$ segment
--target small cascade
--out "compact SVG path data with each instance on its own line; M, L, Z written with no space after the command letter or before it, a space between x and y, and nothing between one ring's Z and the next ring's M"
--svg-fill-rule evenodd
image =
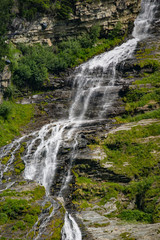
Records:
M65 217L65 221L62 231L62 240L80 240L82 239L82 235L80 230L77 224L72 216L67 212L66 211Z
M24 158L25 165L26 165L24 174L27 179L29 179L34 180L43 185L46 189L47 196L48 194L49 196L50 189L51 183L52 185L53 178L57 165L57 156L61 142L63 141L63 134L66 127L69 127L70 123L61 122L57 122L57 123L48 124L41 129L36 137L32 141L28 146L28 150ZM35 151L33 150L36 149Z
M25 163L25 168L24 175L26 179L34 180L45 187L47 197L50 197L51 193L51 187L56 181L55 177L57 170L61 164L62 159L59 156L60 150L64 144L69 143L71 148L70 158L67 167L64 171L64 176L62 180L60 178L60 186L54 198L60 199L65 204L66 190L71 180L71 171L73 162L76 156L76 151L78 147L78 142L77 140L80 128L86 123L94 124L94 121L99 121L106 119L107 113L112 106L112 103L117 96L112 96L113 89L116 89L116 82L121 81L117 73L117 65L121 62L131 58L136 48L138 41L148 36L150 26L154 18L154 14L157 0L142 0L141 11L135 22L135 26L133 32L133 38L112 50L95 57L82 65L76 69L73 87L73 101L70 107L69 115L68 119L52 123L45 125L38 133L38 131L15 141L0 152L0 157L6 156L14 147L9 161L6 168L14 161L14 154L20 146L20 144L24 139L27 143L27 150L23 159ZM67 208L65 216L64 225L62 231L62 240L82 240L82 234L75 220ZM35 239L38 240L43 232L45 232L45 228L49 220L54 215L54 211L47 218L42 220L39 229L39 233ZM7 169L2 169L1 178L6 170Z
M139 38L137 39L141 40L149 36L150 27L154 19L155 14L158 3L158 0L142 0L141 5L141 11L140 13L135 21L135 26L132 34L134 38Z

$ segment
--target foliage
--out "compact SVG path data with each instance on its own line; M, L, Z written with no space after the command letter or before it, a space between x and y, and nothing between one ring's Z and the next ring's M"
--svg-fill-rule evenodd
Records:
M43 81L46 80L47 76L47 70L44 66L39 64L39 66L33 59L33 61L30 59L24 59L27 60L23 62L18 65L14 72L14 79L13 83L19 88L24 88L28 86L32 88L33 90L37 89L37 90L41 88L43 84Z
M7 121L4 121L4 119L1 115L0 118L0 147L9 143L14 137L19 135L22 126L27 125L33 115L33 106L29 105L25 104L27 105L16 104L13 102L8 102L10 101L2 103L8 108L12 110L8 115Z
M0 118L1 116L4 120L8 120L7 119L11 111L11 109L9 105L5 102L4 101L1 105L0 103Z
M31 183L31 187L30 191L22 191L18 189L18 191L14 190L8 189L4 191L0 194L1 199L0 204L0 225L2 225L3 231L0 235L5 237L6 237L5 232L7 232L6 229L10 228L10 236L12 240L16 236L18 240L18 237L26 236L27 232L29 232L32 228L32 227L38 219L39 214L42 212L41 201L45 195L44 187L40 186L33 186ZM23 186L28 188L28 183L25 182L21 183L20 182L16 185L23 187ZM39 193L41 190L41 194ZM32 196L36 196L35 198ZM37 195L38 192L38 197Z
M158 60L150 59L143 59L145 60L142 60L139 62L139 66L142 68L151 68L153 72L158 71L156 70L160 69L160 64Z
M119 218L123 219L122 220L130 221L137 220L135 221L147 222L151 223L152 222L152 218L151 214L148 214L138 210L124 210L119 214Z
M47 79L47 72L54 74L58 74L63 71L70 67L73 67L85 61L89 58L96 54L100 53L107 49L116 45L120 42L120 39L116 38L112 40L99 39L100 33L100 28L97 24L90 29L90 33L83 34L83 35L76 38L70 38L66 41L62 41L53 47L42 46L40 45L28 46L21 44L19 45L19 49L23 55L23 56L12 63L13 71L13 82L17 87L19 89L29 88L33 90L38 90L42 88L45 80Z
M74 11L76 0L61 0L59 1L60 0L56 1L55 8L55 9L57 13L57 18L60 20L69 19L70 14L74 12Z
M27 20L31 20L35 18L38 13L44 13L49 12L50 7L51 5L51 1L49 0L18 0L19 4L19 6L20 16L26 18Z
M3 213L0 213L0 225L2 225L6 223L7 223L8 219L8 218L7 214Z
M112 198L117 198L118 194L118 192L123 190L123 188L120 184L116 183L112 183L103 181L99 182L98 181L94 181L90 178L79 176L78 175L76 172L78 168L78 165L76 169L75 167L74 175L76 176L76 182L77 188L73 195L73 203L81 209L84 209L92 206L92 205L96 200L96 203L100 206L104 205L104 204Z
M7 198L6 200L5 198L5 202L1 202L0 205L0 207L1 211L7 215L9 219L14 219L19 218L17 217L21 214L23 214L28 211L29 206L27 200L23 199L19 200L15 199L11 199Z
M9 25L12 18L11 9L13 5L13 0L4 0L6 1L0 0L0 71L2 71L4 67L5 64L1 57L4 57L8 52L8 46L5 42L5 35L7 31L8 25Z
M142 119L153 118L160 118L160 111L159 107L160 101L160 71L158 70L151 74L148 74L139 80L136 80L134 84L136 88L129 88L124 97L123 96L123 100L125 103L125 110L126 110L125 114L121 117L117 117L116 120L119 122L123 122L138 121Z
M117 23L114 28L113 30L108 33L108 37L109 39L113 39L116 38L119 34L120 36L122 26L120 22L117 22Z
M56 15L56 17L60 20L64 20L69 18L70 14L74 12L74 11L76 0L55 0L57 1L49 0L18 0L19 4L19 11L20 16L25 18L28 20L36 19L35 18L36 16L40 14L48 13Z
M19 93L19 92L14 85L10 85L4 90L3 95L3 97L6 101L8 99L9 100L13 100L13 98L17 96Z
M157 152L159 151L159 144L158 146L159 139L155 139L153 142L142 140L150 136L156 136L160 134L160 124L151 124L151 125L144 127L139 126L135 127L128 131L118 131L115 135L109 134L103 145L105 151L107 156L103 162L109 161L114 163L114 170L118 173L122 172L132 178L136 177L148 176L154 172L154 167L156 168L159 158L159 154L153 154L154 151ZM152 167L152 173L150 170Z

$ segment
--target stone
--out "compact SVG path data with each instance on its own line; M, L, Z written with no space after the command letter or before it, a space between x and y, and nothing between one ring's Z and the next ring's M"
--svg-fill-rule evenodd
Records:
M11 77L11 71L9 70L9 66L6 65L4 68L2 76L2 81L9 81Z
M125 1L117 0L115 4L115 0L107 1L100 0L99 2L95 1L89 2L77 2L75 8L75 13L71 15L69 20L63 20L61 21L57 20L52 16L47 16L39 17L35 20L31 22L28 22L24 19L16 17L12 22L10 30L10 38L13 43L43 43L45 39L50 39L45 41L50 47L52 42L56 41L57 39L62 40L67 38L65 37L72 37L78 35L80 35L85 32L88 32L91 27L96 24L95 22L101 26L103 33L107 37L108 32L114 29L117 23L120 22L124 31L130 28L130 23L134 21L140 8L140 0L133 0L135 1L128 0L126 4Z

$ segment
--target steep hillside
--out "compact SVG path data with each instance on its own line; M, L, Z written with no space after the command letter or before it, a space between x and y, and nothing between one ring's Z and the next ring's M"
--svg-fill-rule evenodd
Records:
M139 1L88 1L82 2L68 1L28 1L15 0L6 2L10 6L7 11L12 24L5 25L4 36L9 26L9 33L5 43L7 47L2 60L1 88L4 100L0 107L0 166L1 172L0 197L0 240L32 240L82 240L160 240L160 88L160 28L159 24L160 6L157 0L148 2L157 4L155 8L155 15L151 24L148 38L140 41L133 39L128 41L135 44L134 52L130 51L133 45L125 44L109 54L105 53L93 58L93 56L113 48L126 40L133 26L133 22L139 10ZM89 61L76 68L81 62ZM69 237L66 236L65 227L69 233Z
M25 7L23 11L18 7L13 9L17 16L13 20L10 29L9 36L12 42L17 43L35 43L39 42L44 43L51 45L54 41L65 39L68 37L78 36L89 31L90 28L96 24L101 25L101 34L106 37L112 29L113 30L119 23L122 27L121 32L132 31L133 23L139 11L140 7L140 0L136 0L132 1L129 0L125 1L119 0L115 2L114 0L108 1L109 0L101 1L71 1L63 0L61 1L55 1L53 4L52 1L48 1L48 8L44 9L44 13L39 14L35 14L32 21L28 21L31 17L26 18L28 19L21 18L24 17L33 10L29 8L29 4L32 1L25 1L27 2L21 5ZM39 9L37 4L37 11L42 11L42 7ZM48 14L44 14L48 11Z

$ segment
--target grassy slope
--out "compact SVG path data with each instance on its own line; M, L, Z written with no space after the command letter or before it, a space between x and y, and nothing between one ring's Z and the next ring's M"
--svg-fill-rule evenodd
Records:
M8 118L6 120L2 117L0 117L0 147L7 144L17 136L20 135L20 130L22 130L22 127L26 127L26 126L30 121L33 116L34 109L32 105L26 104L27 105L15 104L17 103L7 101L5 104L11 109L11 113L10 111Z
M107 163L111 164L109 170L111 170L118 174L122 174L131 179L129 183L125 184L110 182L106 180L98 181L91 179L89 176L78 169L80 166L75 167L74 172L76 179L77 189L74 193L73 202L81 209L92 207L96 204L101 207L113 198L117 198L116 202L117 210L106 216L107 217L117 217L123 220L134 222L136 221L152 223L160 222L160 206L159 202L160 196L160 171L159 167L160 151L160 69L159 54L152 53L156 48L159 49L157 42L156 42L151 49L140 50L137 54L138 65L143 69L152 69L152 73L147 73L145 71L136 79L123 97L126 111L124 115L116 117L116 123L120 123L137 122L143 119L150 119L146 125L132 127L130 130L123 130L108 134L107 138L105 140L98 142L89 148L102 147L106 154L106 158L99 162L102 168ZM82 168L87 169L87 164Z

